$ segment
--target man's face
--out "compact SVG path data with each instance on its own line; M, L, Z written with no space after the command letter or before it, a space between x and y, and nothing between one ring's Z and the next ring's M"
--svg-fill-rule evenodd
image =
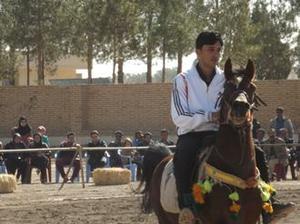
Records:
M122 140L122 134L118 133L116 133L115 136L115 141L117 142L121 142Z
M263 131L257 131L257 139L262 140L264 138L265 134Z
M68 142L73 143L75 142L75 136L73 135L69 135L68 138Z
M38 143L42 140L41 139L39 135L34 135L34 142Z
M144 135L144 138L145 142L148 142L148 144L151 140L151 135L147 134L148 135Z
M99 135L95 134L92 134L91 137L92 142L98 142L99 138Z
M277 117L282 117L283 115L283 111L281 110L276 110Z
M167 140L168 138L168 132L161 132L161 139L163 140Z
M220 58L222 47L219 41L214 44L210 45L203 45L200 49L196 49L196 53L198 58L204 66L211 68L215 68Z
M16 143L20 143L21 141L21 137L17 136L14 137L14 142Z

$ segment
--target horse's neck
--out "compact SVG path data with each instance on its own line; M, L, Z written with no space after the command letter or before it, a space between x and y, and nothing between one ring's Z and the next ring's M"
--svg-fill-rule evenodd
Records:
M255 175L255 166L256 168L255 157L254 146L251 127L246 127L239 129L237 129L230 125L221 125L217 136L216 143L217 150L213 153L209 160L209 161L218 168L226 172L228 172L238 176L242 178L248 178Z

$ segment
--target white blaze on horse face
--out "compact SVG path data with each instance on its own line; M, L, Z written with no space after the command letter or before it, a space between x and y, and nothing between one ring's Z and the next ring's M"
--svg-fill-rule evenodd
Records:
M244 124L244 123L248 123L251 116L250 106L248 102L247 96L243 93L240 93L235 99L232 105L230 105L230 108L228 114L228 119L236 126L240 126Z

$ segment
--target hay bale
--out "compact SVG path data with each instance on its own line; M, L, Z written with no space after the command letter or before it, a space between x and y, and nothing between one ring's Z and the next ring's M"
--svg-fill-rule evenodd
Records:
M126 184L130 183L131 178L131 174L130 170L121 168L98 168L93 171L93 178L95 185L117 185Z
M16 177L14 175L6 174L0 174L0 193L11 193L15 190L16 190L17 183L16 181Z

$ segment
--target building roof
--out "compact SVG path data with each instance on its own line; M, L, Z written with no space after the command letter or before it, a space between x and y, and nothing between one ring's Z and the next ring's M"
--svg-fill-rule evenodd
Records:
M87 85L88 83L88 79L49 79L50 85L63 86L81 85ZM111 83L111 82L110 78L95 78L92 80L92 84L106 84Z

